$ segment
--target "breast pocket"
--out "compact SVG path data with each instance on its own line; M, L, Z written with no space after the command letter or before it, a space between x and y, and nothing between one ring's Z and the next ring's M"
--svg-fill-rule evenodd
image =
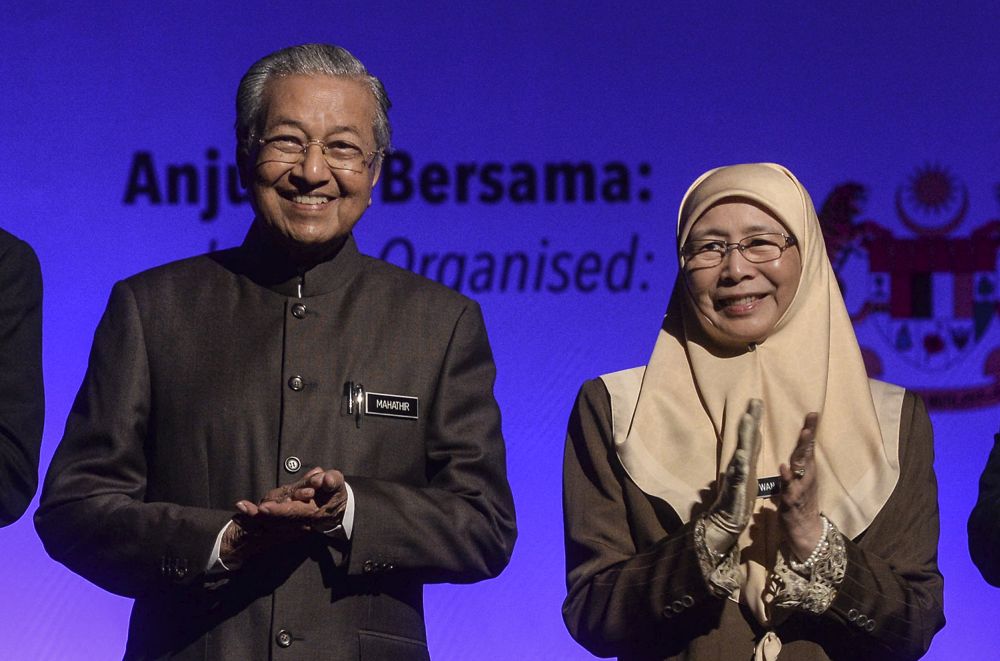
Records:
M359 661L429 661L430 657L426 644L422 641L385 633L361 630L359 634Z

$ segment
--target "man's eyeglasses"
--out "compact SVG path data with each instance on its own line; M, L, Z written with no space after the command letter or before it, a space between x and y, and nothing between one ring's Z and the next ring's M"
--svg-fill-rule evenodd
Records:
M684 260L684 266L694 268L713 267L719 265L732 250L738 250L747 261L754 263L762 263L777 260L787 248L796 244L795 237L777 233L763 233L746 237L735 243L728 243L721 240L713 239L689 241L679 252Z
M326 142L318 139L303 141L291 135L257 139L259 149L257 159L258 164L273 162L295 165L303 161L310 146L315 145L321 149L325 161L329 168L360 173L369 168L380 151L365 152L360 148L348 142L337 140Z

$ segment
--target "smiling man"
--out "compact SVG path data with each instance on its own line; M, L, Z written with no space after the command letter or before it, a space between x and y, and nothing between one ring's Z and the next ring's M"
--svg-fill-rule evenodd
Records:
M359 253L351 231L370 203L389 141L388 100L382 85L353 55L338 47L314 44L280 50L254 64L239 84L236 127L241 178L250 193L256 216L241 247L154 268L117 284L95 336L89 367L46 481L35 524L51 556L107 590L135 598L125 658L160 659L427 659L421 589L427 582L470 582L498 575L509 560L516 533L498 410L493 394L494 365L478 305L447 288Z

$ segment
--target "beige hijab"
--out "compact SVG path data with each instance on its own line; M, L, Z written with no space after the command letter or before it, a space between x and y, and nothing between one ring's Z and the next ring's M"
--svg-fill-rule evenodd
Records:
M708 338L679 273L663 326L647 366L627 435L616 437L617 454L629 475L643 491L667 501L685 522L714 502L716 483L736 449L738 420L752 397L764 400L763 439L757 477L777 476L779 464L788 462L807 412L820 412L816 446L817 480L821 510L849 539L865 530L887 500L898 479L899 396L869 383L856 339L826 251L815 209L809 196L797 179L783 166L764 163L721 167L702 175L690 187L680 208L677 232L678 247L683 245L693 224L717 201L735 197L751 200L767 209L797 238L802 270L795 298L768 337L752 350L723 351ZM771 620L763 593L781 538L774 501L758 498L752 523L739 540L745 577L739 597L764 624Z

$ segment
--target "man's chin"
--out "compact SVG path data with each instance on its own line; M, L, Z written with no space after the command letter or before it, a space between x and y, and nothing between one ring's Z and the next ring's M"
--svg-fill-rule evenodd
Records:
M283 242L287 251L291 257L297 261L320 261L336 254L344 244L350 232L330 235L317 236L313 235L302 236L294 234L285 234Z
M277 227L266 222L258 222L265 234L276 247L280 247L293 261L302 262L314 262L323 260L337 253L344 244L351 231L321 232L297 231L282 227Z

